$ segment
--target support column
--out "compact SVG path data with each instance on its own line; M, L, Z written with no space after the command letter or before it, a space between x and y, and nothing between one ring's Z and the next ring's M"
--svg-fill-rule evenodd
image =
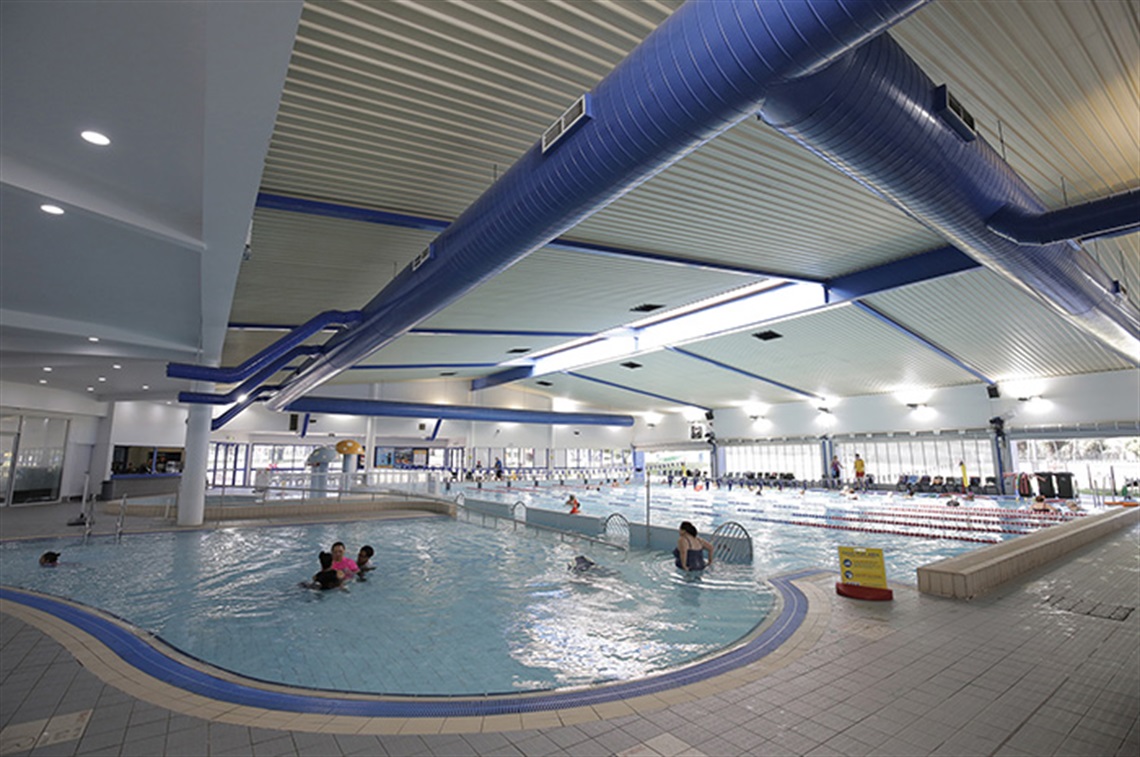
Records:
M117 404L112 402L108 404L107 414L99 419L96 435L96 441L91 456L88 472L90 479L90 487L89 491L94 493L96 499L101 498L102 484L110 478L113 454L113 434L114 420Z
M210 405L195 404L189 407L185 444L184 463L179 491L177 522L179 526L198 526L203 525L209 440L211 431L212 409Z

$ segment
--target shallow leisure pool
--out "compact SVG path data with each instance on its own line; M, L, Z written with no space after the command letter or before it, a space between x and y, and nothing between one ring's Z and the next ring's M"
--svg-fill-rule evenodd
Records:
M109 537L0 543L0 573L4 584L72 599L120 616L176 648L219 667L257 679L319 689L413 695L463 695L550 689L645 677L714 653L749 633L772 609L775 595L750 566L722 565L694 579L674 569L671 555L623 551L583 541L577 546L523 531L488 529L435 516L411 519L128 535L119 543ZM353 555L362 543L375 547L377 569L344 590L316 592L297 586L318 570L317 553L340 539ZM590 557L602 569L579 575L567 569L578 553ZM47 549L63 552L58 568L39 568L36 557Z

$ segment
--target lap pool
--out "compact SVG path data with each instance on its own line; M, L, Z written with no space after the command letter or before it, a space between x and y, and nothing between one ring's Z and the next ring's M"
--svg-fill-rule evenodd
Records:
M574 545L521 532L484 528L440 517L131 535L118 542L109 537L0 543L0 573L5 584L72 599L117 615L182 651L224 669L260 680L334 691L419 695L464 695L548 690L646 677L709 655L747 635L773 608L774 594L750 566L721 565L695 580L683 577L664 553L626 552L587 542ZM345 591L313 592L296 586L317 571L317 553L339 539L354 553L365 542L375 547L377 570ZM577 554L584 554L607 570L580 576L567 569ZM47 548L64 553L57 568L39 568L35 559Z

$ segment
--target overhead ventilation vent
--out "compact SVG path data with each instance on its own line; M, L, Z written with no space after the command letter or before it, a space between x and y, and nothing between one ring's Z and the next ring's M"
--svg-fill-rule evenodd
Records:
M507 354L523 354L531 351L531 348L527 347L517 347L511 349L507 351Z
M781 338L783 335L772 330L767 330L755 333L752 336L762 341L769 341Z
M975 119L948 90L947 85L940 85L934 89L934 97L933 110L946 124L966 142L974 141L976 137Z
M661 309L665 305L649 303L645 303L631 308L631 312L639 312L646 313Z
M542 136L542 150L544 154L575 128L592 116L591 99L589 93L585 93L571 104L569 108L545 130Z
M628 361L620 364L620 365L629 369L637 369L642 367L642 364L632 361Z
M439 375L443 377L455 376L457 372L453 371L448 371L446 372L441 372Z
M417 270L425 263L434 257L434 245L429 244L429 246L424 250L412 261L411 268L413 272Z
M547 387L553 386L552 382L547 381L543 380L539 380L535 382L537 385Z

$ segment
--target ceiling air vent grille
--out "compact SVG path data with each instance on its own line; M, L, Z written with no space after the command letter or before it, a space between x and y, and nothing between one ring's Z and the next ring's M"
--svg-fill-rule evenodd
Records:
M933 110L942 120L966 142L974 141L976 137L976 128L974 118L948 90L947 85L940 85L934 89Z
M631 312L641 312L646 313L661 309L665 305L649 303L645 303L631 308Z
M531 348L527 347L517 347L511 349L507 351L507 354L523 354L531 351Z
M752 336L762 341L770 341L776 339L782 338L783 335L772 330L767 330L755 333Z
M543 380L539 380L535 382L537 385L547 387L553 386L552 382L547 381Z
M637 369L642 367L642 364L632 361L628 361L620 364L623 367L630 369Z
M413 272L417 270L425 263L434 257L434 245L430 244L411 262L411 269Z
M558 142L580 124L589 119L592 115L591 99L589 93L585 93L573 103L542 133L542 152L546 153Z

